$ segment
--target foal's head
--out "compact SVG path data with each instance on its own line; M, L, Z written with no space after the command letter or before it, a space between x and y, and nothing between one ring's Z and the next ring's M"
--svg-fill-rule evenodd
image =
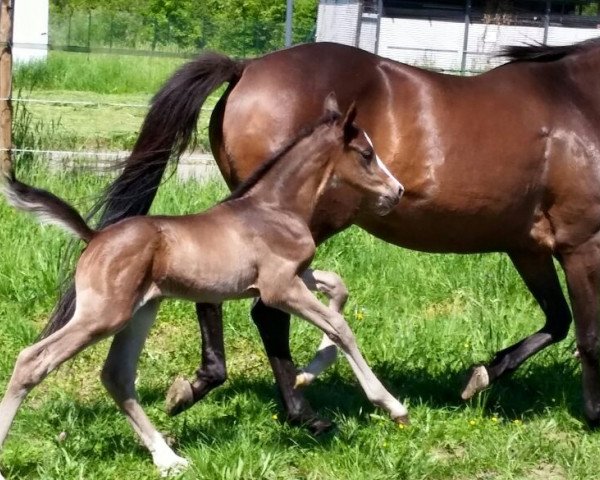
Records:
M337 147L333 149L331 160L333 165L332 176L334 180L343 182L363 192L373 200L375 212L380 215L384 215L390 212L399 201L404 189L400 182L394 177L376 154L372 143L365 131L355 124L356 108L354 102L343 117L340 112L335 95L331 92L325 102L325 112L328 117L334 119L337 138Z

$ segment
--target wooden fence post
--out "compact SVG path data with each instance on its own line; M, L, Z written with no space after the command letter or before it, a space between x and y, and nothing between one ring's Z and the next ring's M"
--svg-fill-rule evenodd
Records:
M12 175L13 166L11 153L12 147L12 104L11 100L12 88L12 52L13 16L14 0L1 0L0 17L0 169L2 174L7 175Z

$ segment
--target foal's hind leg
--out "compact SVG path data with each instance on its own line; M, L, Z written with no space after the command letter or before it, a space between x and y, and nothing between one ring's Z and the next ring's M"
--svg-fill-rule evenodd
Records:
M406 408L386 390L367 364L358 348L354 335L342 315L322 304L308 289L299 277L295 277L288 289L283 292L269 292L270 294L261 289L261 294L269 298L280 308L297 315L311 322L326 333L342 350L346 356L358 380L370 401L376 405L386 410L395 421L401 423L408 423L408 413Z
M476 393L484 389L495 380L503 375L514 371L527 359L549 345L563 340L567 336L571 320L571 314L560 285L551 255L543 254L524 253L509 255L512 261L530 291L542 309L546 317L546 322L540 330L509 347L496 353L490 364L474 367L468 382L461 395L464 400L469 399Z
M225 382L227 378L223 334L222 304L215 304L200 303L196 305L196 309L201 336L201 345L202 361L201 366L196 372L196 379L192 382L180 377L175 380L169 389L166 400L167 410L168 415L176 415L186 410L202 399L211 391Z
M19 407L28 393L50 373L64 362L70 359L80 351L99 340L111 332L111 327L97 322L76 310L73 319L58 331L29 347L22 350L18 357L4 397L0 405L0 446L2 445Z
M311 291L319 291L325 294L329 299L329 307L338 313L342 313L343 309L348 298L348 291L345 285L339 276L332 272L307 269L301 276L304 283ZM313 382L315 378L336 361L337 353L337 347L327 334L323 334L322 339L317 352L312 361L304 368L300 372L296 378L295 388L306 386Z
M135 379L138 361L149 331L155 320L159 301L152 301L139 309L125 328L115 335L108 354L102 373L102 382L152 455L153 461L163 476L175 473L189 465L186 460L176 455L153 425L138 402L135 386Z

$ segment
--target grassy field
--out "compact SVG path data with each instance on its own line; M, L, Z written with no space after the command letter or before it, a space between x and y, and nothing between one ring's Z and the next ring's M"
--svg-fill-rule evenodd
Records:
M320 248L314 267L339 271L352 293L345 311L367 360L391 391L410 406L412 426L400 429L367 402L343 358L306 392L317 411L336 421L337 429L315 439L302 429L282 424L277 394L262 346L248 314L248 301L230 302L225 309L229 381L188 412L171 419L164 412L164 394L176 374L192 375L199 359L196 322L191 303L165 302L141 361L138 384L141 401L152 420L173 441L177 451L193 463L182 478L263 479L596 479L600 465L600 437L583 427L578 363L572 356L573 338L540 354L513 375L465 405L458 397L463 374L472 365L538 328L543 317L505 257L498 255L473 256L425 255L390 246L357 229L349 229ZM10 479L40 478L72 479L157 478L150 456L140 445L128 424L102 389L98 375L109 342L103 342L67 364L32 392L18 416L0 458L0 470ZM4 389L17 353L36 337L55 301L59 259L68 238L54 228L41 228L29 218L11 211L2 201L0 208L2 254L0 258L0 388ZM153 211L164 213L194 212L210 205L226 193L221 184L171 183L161 191ZM71 174L61 177L39 169L30 169L25 178L36 185L47 187L84 209L109 178ZM292 342L295 357L301 365L309 360L320 339L316 330L295 319Z
M146 106L161 86L185 60L172 58L71 53L50 51L47 62L36 62L16 66L14 73L14 84L15 96L35 101L26 103L17 103L18 108L26 108L29 114L28 125L34 126L35 138L28 138L19 148L34 148L46 150L126 150L133 146L147 110ZM209 110L204 112L198 126L199 149L208 151L207 128L210 111L219 95L218 91L215 96L209 98L204 107Z

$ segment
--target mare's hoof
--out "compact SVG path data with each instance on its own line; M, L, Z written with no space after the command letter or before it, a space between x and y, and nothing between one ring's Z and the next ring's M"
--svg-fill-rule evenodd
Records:
M407 413L406 415L402 415L394 418L393 420L396 424L405 426L409 426L410 425L410 421L409 416Z
M193 391L190 382L179 376L173 383L167 392L166 401L166 410L169 416L174 416L190 408L194 404Z
M470 377L468 381L461 394L461 398L464 400L467 400L471 398L477 393L483 390L488 387L490 383L489 378L488 372L484 366L480 365L481 366L474 367L471 371Z
M329 420L314 415L310 416L288 417L288 423L295 426L304 427L308 429L312 435L317 436L321 434L325 433L329 431L335 427L335 423Z
M318 436L331 430L335 427L335 423L329 420L321 418L315 418L307 424L308 428L312 435Z

